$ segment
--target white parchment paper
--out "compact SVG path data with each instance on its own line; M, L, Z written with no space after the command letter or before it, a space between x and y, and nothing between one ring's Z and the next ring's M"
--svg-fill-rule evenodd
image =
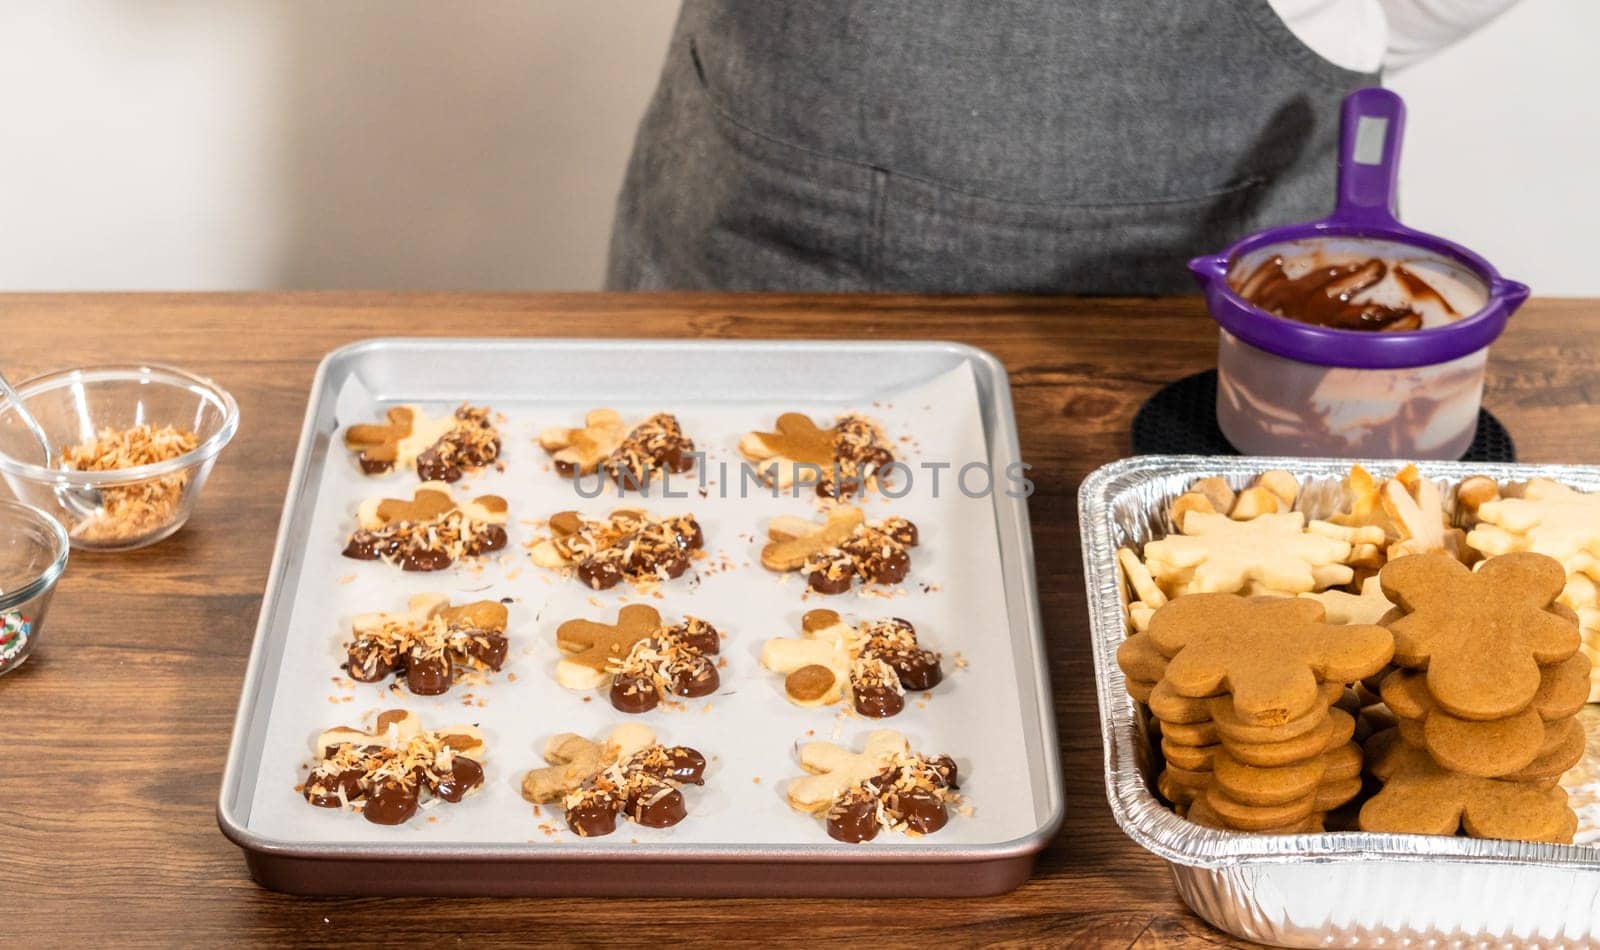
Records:
M456 493L502 495L510 503L509 548L477 567L418 574L339 555L360 502L368 496L408 497L418 483L414 471L369 478L335 439L317 492L308 545L248 820L249 830L287 842L352 842L529 843L554 848L575 840L554 808L538 817L517 791L524 771L545 764L540 753L550 735L568 731L599 738L620 721L641 721L655 729L661 742L697 747L711 762L705 787L686 788L689 817L674 829L654 830L623 822L611 837L583 841L626 848L632 840L694 844L830 844L821 821L788 808L783 788L799 771L795 743L830 738L855 748L873 728L897 728L919 752L951 754L959 764L963 795L975 811L918 843L930 847L1008 842L1038 827L999 561L992 499L967 495L954 483L961 466L988 458L974 376L964 365L929 382L882 396L876 403L611 404L631 425L656 411L672 411L708 459L704 498L695 472L670 482L670 491L583 499L533 440L544 427L577 425L596 402L497 402L506 470L465 479ZM901 514L917 524L921 538L899 597L806 595L803 577L774 575L758 564L768 518L782 514L817 515L812 492L774 498L766 488L740 493L738 439L749 429L770 429L778 413L798 409L823 421L849 408L878 419L914 474L905 497L866 500L869 519ZM368 726L379 709L414 709L428 728L476 722L487 736L486 787L460 804L440 803L399 827L379 827L350 812L312 807L294 790L312 760L311 742L321 729L340 724ZM771 636L798 636L802 613L825 605L853 620L895 615L913 622L924 645L944 654L945 680L926 699L909 693L905 711L885 721L793 706L783 696L781 678L758 665L761 644ZM556 684L554 630L575 616L610 622L623 602L655 605L668 623L689 612L725 632L719 693L633 718L614 711L602 690L579 695ZM488 685L459 684L444 696L431 698L348 681L339 666L351 616L373 610L403 610L409 595L436 589L454 601L510 598L510 657ZM565 508L596 515L623 504L661 513L693 512L703 528L709 557L653 599L625 585L600 593L533 565L525 548L540 521ZM381 417L381 410L353 379L338 398L340 427ZM922 463L951 463L935 484ZM867 847L915 840L887 832ZM968 472L967 487L979 491L986 481L978 470ZM424 404L429 412L448 413L453 405ZM1012 487L996 472L995 491Z

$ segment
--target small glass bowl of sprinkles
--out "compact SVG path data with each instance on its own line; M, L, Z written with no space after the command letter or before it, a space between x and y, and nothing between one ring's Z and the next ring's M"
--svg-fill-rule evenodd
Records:
M48 514L34 507L10 500L0 500L0 677L16 669L29 657L36 644L55 586L67 563L69 544L65 529Z
M177 532L188 521L216 458L237 431L239 412L232 395L209 379L173 368L155 365L122 365L66 370L31 378L14 387L22 403L43 429L54 454L46 460L42 446L10 399L0 399L0 472L17 498L48 513L64 527L74 548L103 551L131 550L158 542Z

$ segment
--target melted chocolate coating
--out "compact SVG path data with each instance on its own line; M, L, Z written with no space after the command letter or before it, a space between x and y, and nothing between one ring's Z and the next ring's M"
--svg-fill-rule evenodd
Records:
M364 773L361 769L350 769L332 776L319 776L314 773L309 777L305 785L304 792L307 799L311 804L320 807L341 807L345 801L355 801L363 795L360 783ZM341 801L338 792L341 787L344 791L345 799Z
M433 481L454 482L460 479L463 473L458 465L443 458L437 448L431 448L418 455L416 462L416 472L422 481Z
M501 443L499 439L495 438L485 445L467 445L458 449L461 464L472 467L481 467L492 463L498 459L501 452Z
M498 633L482 631L472 631L470 638L465 641L463 652L496 671L500 670L507 656L509 643L507 637Z
M640 787L631 795L627 804L627 811L632 820L644 826L658 828L669 827L682 821L687 815L686 806L681 792L664 782L652 780L639 783Z
M593 590L609 590L622 581L623 573L614 561L591 556L578 563L576 571L579 580Z
M413 817L418 807L417 788L389 778L369 792L362 814L370 822L387 825L398 825Z
M942 672L937 655L927 650L919 650L909 653L897 653L886 658L898 675L904 689L915 691L923 691L931 689L942 681Z
M680 522L676 533L680 547L689 551L701 549L704 545L704 539L702 531L697 521L691 518L685 518Z
M937 831L948 823L949 817L945 804L935 793L921 789L911 789L893 793L887 803L888 811L904 820L909 830L922 834L929 834Z
M707 764L705 757L696 750L688 747L676 746L665 750L671 764L664 777L681 783L699 785L704 785L704 774Z
M909 547L917 546L919 539L918 529L913 523L901 518L890 518L883 523L882 530L894 540L903 545Z
M850 589L855 572L855 568L847 559L839 563L838 578L830 577L827 572L828 565L823 565L824 569L811 572L808 578L808 585L814 591L820 594L831 595L845 592Z
M608 797L600 796L585 796L584 800L576 805L566 809L565 815L569 828L579 836L590 837L607 835L615 831L617 816L621 809L621 803Z
M700 697L708 695L716 691L720 684L719 674L714 663L702 655L696 659L691 668L678 674L672 685L672 692L677 695L688 697Z
M642 544L633 554L629 561L628 570L637 575L648 575L656 572L658 568L663 569L669 578L680 577L689 566L689 558L681 548L664 552L658 557L652 556ZM625 538L618 546L625 546L628 542Z
M459 802L469 791L482 785L484 781L484 773L482 767L475 760L458 755L453 757L451 772L439 780L433 787L433 792L447 802Z
M864 687L852 685L853 706L859 714L873 718L886 718L897 714L904 709L904 697L893 689L883 686Z
M450 566L452 559L448 553L442 550L418 549L413 548L404 551L398 559L403 570L422 572L441 570Z
M659 702L659 696L653 681L647 677L630 678L619 675L613 677L609 697L614 708L625 713L636 714L645 712L656 707Z
M875 798L867 796L846 795L832 805L827 814L827 834L836 840L848 843L860 843L874 839L880 829L877 814L877 804Z
M367 530L358 530L352 534L342 554L346 557L364 560L375 560L382 556L383 541Z
M908 553L899 549L892 549L885 555L881 554L868 559L862 567L868 572L867 580L881 584L895 584L905 579L910 569L910 559Z
M409 659L406 666L406 676L408 688L413 694L427 696L441 695L448 691L453 683L454 675L453 665L447 652L434 657L420 658L413 654Z
M684 624L676 628L684 644L690 649L703 654L714 655L720 653L720 634L711 624L702 622L695 624Z
M500 550L506 547L508 540L507 532L503 526L496 524L484 525L481 532L470 541L467 547L467 553L474 556Z
M377 650L363 650L353 643L347 649L346 673L355 681L367 683L379 682L398 670L399 664L388 659ZM370 676L365 671L369 656L374 660Z
M372 459L364 452L359 455L359 463L362 470L365 474L373 475L385 473L391 471L394 466L394 460L382 460Z
M676 474L681 474L690 470L693 465L693 451L692 446L686 450L680 446L672 445L664 448L657 458L658 464L667 471Z

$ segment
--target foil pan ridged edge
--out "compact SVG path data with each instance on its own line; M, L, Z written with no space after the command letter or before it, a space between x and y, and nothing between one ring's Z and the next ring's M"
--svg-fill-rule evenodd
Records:
M1318 865L1325 875L1334 875L1342 864L1354 871L1377 871L1380 864L1429 862L1452 868L1457 877L1474 868L1554 872L1573 877L1564 907L1587 917L1590 931L1600 931L1600 846L1558 845L1449 837L1348 832L1296 835L1254 835L1204 828L1181 819L1157 799L1145 770L1150 760L1146 727L1115 660L1116 648L1126 635L1116 557L1117 547L1147 541L1155 524L1165 520L1167 503L1195 479L1219 474L1238 487L1263 470L1284 468L1327 494L1356 463L1383 477L1406 465L1405 461L1151 455L1132 457L1100 467L1085 480L1079 491L1080 522L1108 797L1116 822L1137 843L1173 864L1184 898L1203 916L1238 933L1258 939L1287 939L1288 934L1257 919L1254 927L1243 903L1251 900L1251 884L1291 865ZM1600 491L1600 467L1426 462L1417 464L1423 476L1452 483L1478 473L1506 484L1545 476L1583 490ZM1414 931L1398 921L1359 920L1359 907L1327 918L1321 942L1336 940L1337 918L1361 928L1365 939ZM1572 940L1572 931L1557 921L1512 930L1520 935ZM1464 908L1462 921L1432 920L1428 933L1459 934L1458 925L1473 926L1471 908ZM1332 876L1324 878L1331 902L1360 888L1353 877L1341 888ZM1190 869L1215 872L1200 894Z

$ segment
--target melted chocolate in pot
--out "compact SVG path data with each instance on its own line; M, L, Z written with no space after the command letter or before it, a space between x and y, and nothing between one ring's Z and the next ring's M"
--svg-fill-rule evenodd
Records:
M1280 255L1267 260L1234 286L1235 291L1247 301L1270 313L1300 322L1338 329L1372 331L1416 330L1422 328L1422 315L1409 306L1393 307L1374 302L1359 302L1354 298L1383 280L1388 273L1388 265L1376 258L1356 263L1317 266L1299 277L1290 277L1285 268L1285 258ZM1404 267L1396 267L1396 278L1414 299L1435 299L1450 313L1454 313L1438 292Z

